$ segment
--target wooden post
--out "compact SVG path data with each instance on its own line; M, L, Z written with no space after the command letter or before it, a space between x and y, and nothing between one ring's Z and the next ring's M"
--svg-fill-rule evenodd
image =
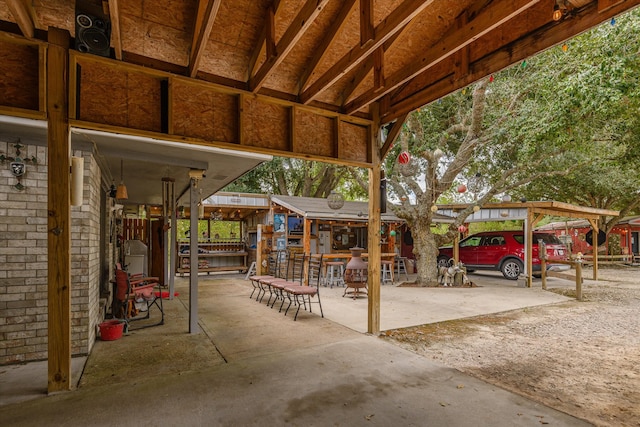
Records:
M372 127L371 142L371 158L372 166L369 170L369 211L368 234L368 333L373 334L379 334L380 330L380 280L381 258L381 241L380 237L381 221L380 201L381 191L380 187L381 171L380 146L379 142L380 134L380 125L377 104L372 105L374 120Z
M542 254L540 258L541 262L541 271L542 285L542 289L545 290L547 289L547 283L546 264L546 256L543 257Z
M460 240L459 233L456 233L454 237L453 248L453 255L454 261L456 265L459 263L459 244Z
M594 249L593 258L593 280L598 280L598 269L599 267L598 262L599 252L598 254L599 242L598 238L599 234L599 228L597 222L593 221L593 239L592 242L596 243L591 245Z
M68 117L68 75L70 34L66 31L50 27L48 31L47 74L48 153L48 251L47 255L48 263L48 393L71 389L71 263L70 174L70 133Z
M525 224L524 236L525 238L525 263L526 285L528 288L532 287L532 274L533 264L532 260L533 244L533 213L530 208L527 211L527 218Z
M582 293L582 260L580 259L576 261L576 298L579 302L583 300Z

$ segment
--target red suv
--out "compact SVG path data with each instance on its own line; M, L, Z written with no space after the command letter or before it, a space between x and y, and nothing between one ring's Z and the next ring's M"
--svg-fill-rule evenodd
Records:
M484 232L472 235L460 241L459 248L460 261L467 267L467 271L478 269L501 271L506 279L516 280L524 269L524 235L522 231L495 231L493 232ZM569 265L561 264L552 264L553 260L566 260L567 249L554 234L533 232L533 252L532 257L533 271L540 271L540 261L538 251L538 245L539 241L545 242L547 255L547 269L557 271L570 269ZM453 250L451 246L439 248L438 265L443 266L449 265L453 256Z

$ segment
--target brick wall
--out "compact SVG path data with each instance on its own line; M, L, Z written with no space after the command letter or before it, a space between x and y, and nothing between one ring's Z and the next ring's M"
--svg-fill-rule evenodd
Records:
M8 161L0 164L0 365L5 364L47 359L47 155L45 147L28 145L21 149L21 158L37 157L37 164L27 163L27 170L22 180L25 189L20 191L12 187L18 182L10 172ZM100 287L100 170L91 153L74 152L85 157L84 184L84 201L82 206L72 208L72 276L71 280L72 292L72 355L88 354L95 340L95 325L102 320L99 295ZM14 143L0 141L0 154L15 156Z

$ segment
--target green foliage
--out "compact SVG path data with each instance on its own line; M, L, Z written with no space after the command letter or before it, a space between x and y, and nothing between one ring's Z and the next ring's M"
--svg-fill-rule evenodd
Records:
M361 176L364 172L344 166L312 161L308 161L297 159L276 157L270 162L264 163L226 187L224 191L255 193L263 193L326 198L332 190L337 189L348 199L354 200L366 198L366 190L354 176Z
M198 220L198 239L203 240L208 238L213 240L218 239L240 239L240 222L237 221ZM190 228L190 219L179 219L177 222L177 240L183 240L188 239Z
M526 67L519 63L495 75L487 87L481 127L474 136L480 142L461 173L451 183L451 187L441 193L438 202L469 201L470 194L459 194L454 190L459 183L467 183L474 174L481 172L485 191L496 186L507 188L514 198L525 196L528 200L551 199L595 207L622 209L633 205L638 199L636 180L640 169L640 118L638 114L640 107L640 37L640 12L636 11L617 18L615 27L606 23L568 42L566 52L559 45L527 60ZM427 163L421 154L426 150L441 149L445 154L439 165L440 174L454 161L463 142L470 137L468 132L473 110L473 95L476 85L472 85L414 112L404 130L407 144L396 143L383 163L386 170L393 170L399 153L407 148L420 171L424 171ZM506 182L501 182L506 171L513 171ZM427 178L423 188L432 188Z

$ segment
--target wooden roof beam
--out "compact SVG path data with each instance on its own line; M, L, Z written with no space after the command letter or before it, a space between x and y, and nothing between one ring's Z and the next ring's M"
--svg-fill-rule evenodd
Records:
M268 9L265 24L266 31L265 34L265 38L266 58L274 58L277 54L276 38L275 25L275 11L272 7Z
M200 63L212 30L214 22L222 0L199 0L190 55L189 64L189 76L193 78L196 77Z
M406 114L456 90L466 86L492 73L500 70L562 42L567 39L590 29L602 23L623 12L640 5L640 0L626 0L625 2L610 8L603 12L595 13L593 9L597 7L596 3L591 3L579 10L577 14L569 21L558 23L552 21L547 25L529 33L525 36L485 56L481 59L469 65L469 73L463 76L451 74L434 82L433 76L426 70L414 78L411 86L422 88L416 92L408 93L403 88L390 100L388 108L381 112L381 118L383 122L389 122Z
M362 62L391 37L401 29L416 16L429 6L435 0L406 0L393 11L393 12L374 29L374 38L363 45L359 45L354 47L302 93L300 97L302 103L307 104L314 100L325 90Z
M296 17L293 20L277 44L274 56L268 56L265 61L255 75L249 80L249 87L251 91L256 92L262 87L267 78L289 53L319 15L322 10L329 0L307 0Z
M103 3L107 3L108 9L109 18L111 23L111 44L114 48L115 58L122 61L123 57L122 41L120 23L120 16L119 9L118 0L107 0Z
M323 39L321 45L315 49L315 53L299 80L299 91L305 88L308 84L310 77L314 72L324 56L329 50L328 48L334 40L338 33L343 29L347 19L357 0L344 0L342 7L337 16L332 22Z
M258 60L265 50L266 46L267 33L270 31L269 26L274 24L269 22L270 18L274 20L280 4L280 0L274 0L267 12L267 16L265 19L265 23L262 28L261 32L256 41L254 50L249 61L247 80L255 74L258 63Z
M354 92L365 80L374 67L375 60L375 55L372 55L360 64L353 77L346 85L342 92L343 103L347 103L350 99ZM382 45L382 60L384 60L384 53L392 46L395 41L402 33L404 28L396 33ZM381 77L380 83L384 81L384 73L379 77ZM385 85L377 86L378 90Z
M35 20L35 12L30 2L22 0L5 0L10 11L17 23L24 36L28 38L34 38L36 25Z
M408 113L400 117L394 122L390 125L386 139L380 151L380 155L383 160L386 156L386 155L395 141L398 137L402 129L402 127L408 116Z
M460 31L455 32L437 43L418 61L407 67L403 68L385 80L385 86L383 90L374 87L345 105L345 113L350 114L367 106L381 97L391 92L438 62L457 52L474 41L535 5L541 2L541 0L502 0L492 2L487 6ZM467 19L463 17L459 19Z
M373 10L373 0L360 0L360 42L362 46L367 42L373 39L374 35Z

